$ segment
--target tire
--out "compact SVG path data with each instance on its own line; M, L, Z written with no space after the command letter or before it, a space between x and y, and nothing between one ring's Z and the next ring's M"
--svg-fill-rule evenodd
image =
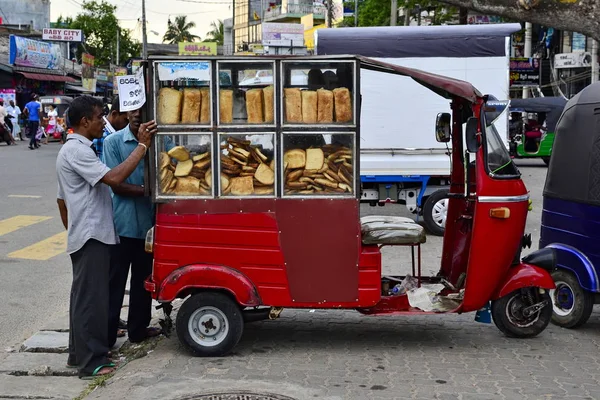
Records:
M516 290L505 296L492 302L491 312L495 324L502 333L509 337L518 338L528 338L535 337L547 327L552 317L552 309L550 295L546 290L543 294L539 294L539 289L534 287ZM531 316L527 317L523 316L521 312L523 308L543 301L547 301L547 305ZM529 294L533 299L532 303Z
M440 189L428 196L423 208L423 215L425 226L430 233L437 236L443 236L445 231L445 227L448 208L448 189Z
M542 158L542 159L546 166L549 166L550 160L550 156L545 156L543 157Z
M594 303L594 296L590 293L581 287L575 275L569 271L558 269L551 274L557 287L557 288L549 291L553 306L552 323L559 326L567 328L575 328L579 327L587 322L592 312Z
M178 338L193 355L203 357L216 357L226 355L237 345L242 335L244 326L242 313L238 304L225 294L214 292L202 292L192 296L184 302L177 315L176 328ZM200 329L205 329L206 336L201 335Z

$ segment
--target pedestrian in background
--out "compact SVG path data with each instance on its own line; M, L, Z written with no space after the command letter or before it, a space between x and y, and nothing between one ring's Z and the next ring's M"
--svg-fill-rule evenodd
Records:
M31 136L30 138L29 149L33 150L39 148L39 145L37 141L36 136L38 131L40 120L40 116L41 104L37 101L38 97L34 94L31 101L26 104L24 111L28 119L28 131Z
M102 102L90 96L80 96L72 102L69 109L69 119L74 131L59 152L56 161L58 184L57 202L62 222L68 232L67 251L72 260L73 274L70 303L69 356L67 366L79 368L79 378L90 379L96 376L110 374L116 369L109 356L108 329L109 275L112 247L119 242L113 220L112 204L109 186L113 188L119 187L136 168L145 155L157 130L154 121L140 126L136 147L122 163L111 169L99 160L92 147L92 140L102 136L104 124Z
M14 100L10 100L9 105L6 109L13 125L12 134L15 141L18 137L23 142L19 121L21 114L21 109L15 104Z
M113 98L112 104L110 110L106 114L105 124L104 131L102 138L94 139L93 143L96 150L98 154L99 159L102 159L103 153L103 143L107 136L118 131L119 131L127 126L128 120L127 112L120 112L119 98L118 95Z
M109 346L116 342L120 316L128 275L131 267L131 274L127 328L130 342L137 343L161 333L159 328L150 328L152 299L150 293L144 289L144 280L151 274L153 255L145 252L145 238L148 231L154 224L154 207L150 198L144 195L144 175L145 161L141 159L134 172L121 184L112 188L113 198L114 222L120 242L114 249L114 255L111 259L110 278L109 337ZM127 112L129 124L123 129L107 137L104 142L103 162L111 169L123 162L137 148L141 130L141 110Z

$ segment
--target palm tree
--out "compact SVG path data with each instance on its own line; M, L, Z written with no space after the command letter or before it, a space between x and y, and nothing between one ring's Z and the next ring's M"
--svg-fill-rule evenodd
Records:
M212 30L206 34L207 38L203 41L208 42L217 42L218 45L223 45L224 39L224 31L223 20L219 20L211 22L211 26Z
M176 44L182 42L192 42L196 40L200 40L200 37L191 33L190 30L196 27L195 22L187 22L187 16L183 15L175 16L175 22L173 23L169 20L168 24L168 28L163 38L163 42L167 42L171 44Z

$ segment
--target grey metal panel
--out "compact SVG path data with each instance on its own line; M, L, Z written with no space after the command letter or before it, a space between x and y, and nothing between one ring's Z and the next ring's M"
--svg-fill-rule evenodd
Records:
M357 54L369 57L392 58L427 57L469 57L506 56L506 43L505 38L517 31L521 30L521 24L509 24L469 25L445 26L374 27L352 28L324 29L316 31L317 38L316 43L318 55L343 54Z

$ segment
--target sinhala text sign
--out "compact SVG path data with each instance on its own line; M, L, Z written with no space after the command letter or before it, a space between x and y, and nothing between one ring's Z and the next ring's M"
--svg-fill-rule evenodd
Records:
M200 43L190 42L180 42L178 45L179 51L179 55L217 55L217 42L204 42Z
M304 27L302 24L288 23L262 23L262 42L263 46L289 46L300 47L304 46Z
M539 58L510 58L510 87L533 87L540 86L541 72L541 64Z
M128 75L117 77L120 107L120 112L133 111L139 109L145 104L146 100L144 77L143 69L139 68L135 75Z
M78 42L83 42L83 37L81 30L65 29L43 28L43 40L55 41Z

